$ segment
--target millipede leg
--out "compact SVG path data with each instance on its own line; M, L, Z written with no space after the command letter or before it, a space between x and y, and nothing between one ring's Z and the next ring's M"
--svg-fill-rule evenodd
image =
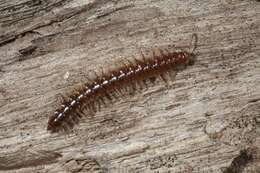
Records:
M155 84L156 77L150 77L149 80L152 84L152 85L156 85Z
M99 104L103 104L106 108L107 105L103 98L101 96L99 99L101 103Z
M133 57L134 60L136 64L138 64L142 67L144 67L145 63L143 61L136 59L138 58Z
M73 127L75 123L75 118L76 120L75 116L76 118L75 114L71 114L71 115L65 122L69 127L70 129L73 128Z
M66 97L63 95L59 93L58 95L57 93L58 100L59 102L64 103L68 101L67 97Z
M144 53L141 51L143 50L140 51L143 62L146 62L146 59Z
M117 89L118 88L114 88L112 92L111 90L111 94L112 96L115 100L119 99L119 94L120 94Z
M61 131L62 130L64 131L62 132L67 132L71 129L68 127L68 125L65 121L62 125Z
M95 104L98 112L99 111L101 110L101 104L100 99L97 99L95 102Z
M147 90L149 86L148 85L146 79L145 79L142 81L145 86L145 87Z
M141 83L140 81L136 83L139 87L140 90L144 90L143 89L142 81Z
M160 74L161 79L167 84L168 82L165 76L165 74Z
M168 73L171 80L173 81L175 79L176 75L176 71L174 70L170 70Z
M126 60L129 65L127 65L133 67L133 62L131 62L131 61L127 59L128 60Z
M161 57L165 57L166 56L165 52L161 49L158 49L160 56ZM168 50L167 53L168 54L169 54Z
M76 109L77 114L79 118L81 118L85 115L83 111L82 112L82 108L77 108L79 109Z
M96 111L96 109L94 103L95 102L92 102L86 105L86 106L89 112L90 113L92 114L90 115L94 115Z
M113 100L109 93L105 92L105 95L107 99L111 102L113 101Z
M136 83L134 82L132 82L130 83L132 90L131 92L134 94L136 92L137 88Z
M99 75L95 72L97 71L92 70L90 71L95 75L93 76L97 79L99 79Z

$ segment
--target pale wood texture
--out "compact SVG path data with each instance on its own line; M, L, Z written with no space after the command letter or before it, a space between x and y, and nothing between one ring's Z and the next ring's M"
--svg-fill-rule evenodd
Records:
M53 0L0 0L0 152L0 172L125 172L192 172L259 173L260 169L260 56L260 3L255 0L212 0L206 1L186 0L113 0ZM119 62L127 58L131 59L131 55L137 56L141 49L148 50L155 47L176 46L189 51L192 33L198 33L197 59L194 65L178 73L168 88L161 81L152 87L131 97L124 98L98 112L94 117L88 117L74 129L75 131L69 135L51 134L46 131L47 120L59 105L59 94L70 92L77 85L85 82L90 70L96 70L100 67L107 69L114 63Z

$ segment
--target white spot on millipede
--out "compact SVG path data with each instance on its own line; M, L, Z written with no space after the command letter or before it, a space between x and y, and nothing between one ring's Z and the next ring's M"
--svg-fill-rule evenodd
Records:
M71 106L73 106L76 102L74 99L71 103Z
M99 88L101 86L98 84L93 87L94 90Z
M103 83L103 85L107 84L108 82L106 79Z
M80 99L83 97L83 94L82 94L77 98Z
M70 107L66 107L64 110L65 113L69 108Z
M59 120L57 119L60 119L63 115L63 113L60 113L57 118L55 118L54 122L55 120L55 122Z
M116 80L118 78L114 76L114 77L110 79L111 82Z
M119 76L117 77L119 78L121 78L126 75L123 73Z
M88 89L86 92L86 94L90 93L91 91L91 89Z

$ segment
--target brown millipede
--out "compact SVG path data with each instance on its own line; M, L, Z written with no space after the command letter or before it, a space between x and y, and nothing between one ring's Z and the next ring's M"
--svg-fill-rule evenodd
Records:
M96 104L105 103L105 99L112 101L115 93L121 93L123 91L121 89L125 87L130 86L135 90L136 88L136 84L146 83L147 80L154 81L155 77L160 76L163 80L167 80L163 75L173 69L178 69L179 66L185 66L191 64L194 60L195 55L194 51L197 45L197 35L193 33L193 37L195 42L192 50L190 53L186 51L170 52L159 49L159 55L152 51L153 55L152 58L145 58L141 52L143 59L138 61L136 58L134 63L131 62L113 70L106 74L104 73L98 75L89 83L84 84L81 89L78 89L73 95L69 96L69 99L63 102L60 108L56 110L54 114L49 118L47 129L52 132L56 132L62 130L66 131L72 128L85 114L82 110L86 108L90 111L96 112Z

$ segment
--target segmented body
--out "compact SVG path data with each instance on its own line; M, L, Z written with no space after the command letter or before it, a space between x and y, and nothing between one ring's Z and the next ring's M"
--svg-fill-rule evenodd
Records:
M175 52L167 53L160 51L160 55L153 55L153 57L149 59L138 60L134 63L130 63L112 71L108 74L103 74L95 79L92 83L87 84L79 91L74 95L70 97L70 100L63 103L60 109L56 110L56 112L49 119L47 130L54 132L61 130L59 129L67 130L75 125L81 117L85 115L82 110L83 108L87 108L91 110L95 110L95 102L102 101L103 103L104 98L112 100L111 94L114 92L120 91L121 88L127 86L132 86L135 90L135 83L142 82L151 79L155 77L160 76L172 69L176 69L180 66L187 65L193 60L194 54L185 51L179 52Z

